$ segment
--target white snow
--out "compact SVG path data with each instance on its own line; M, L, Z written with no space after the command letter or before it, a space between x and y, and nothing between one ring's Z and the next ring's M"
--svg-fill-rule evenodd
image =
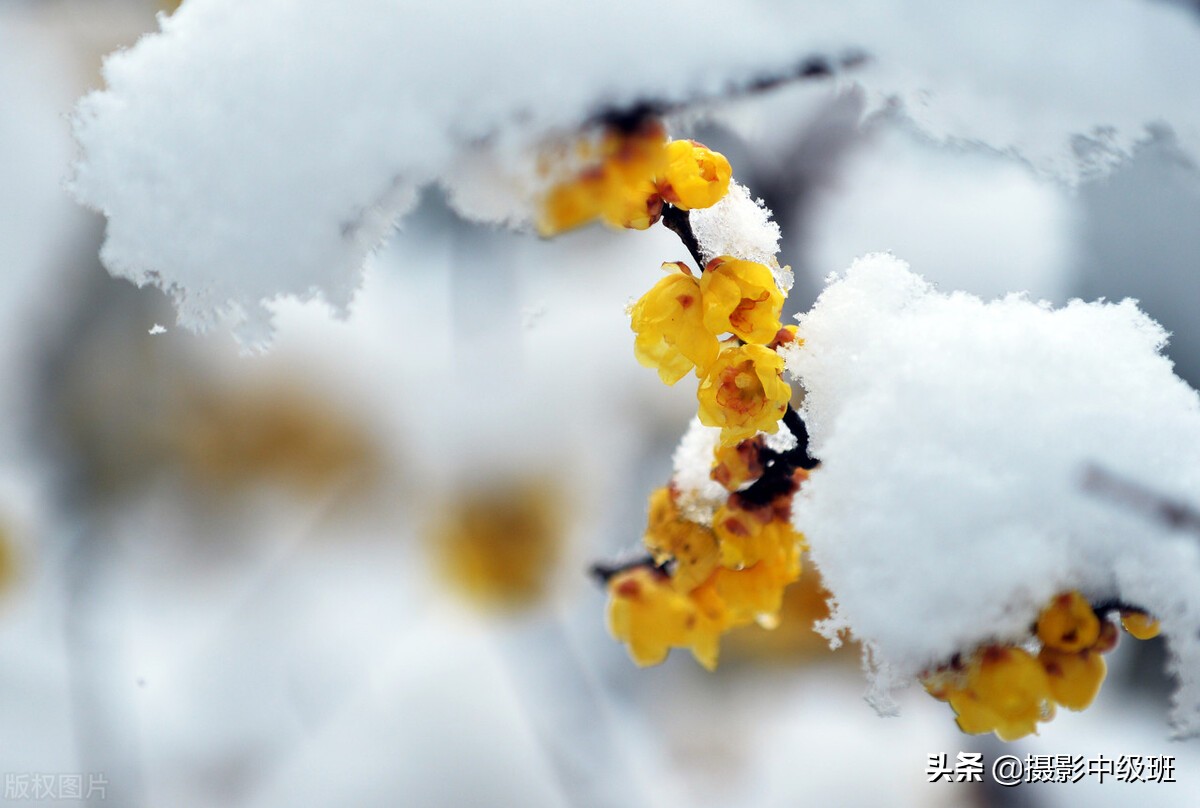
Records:
M692 228L706 262L721 255L730 255L740 259L753 261L770 266L778 266L775 257L779 250L780 226L772 220L770 211L761 200L753 199L745 187L733 180L726 196L713 206L692 211L689 215ZM785 295L790 288L790 282L786 288L780 284Z
M1058 184L1043 182L1023 163L976 147L944 148L912 132L910 124L885 118L871 127L870 137L849 156L835 183L815 193L809 237L804 244L817 281L831 270L847 266L856 256L889 250L920 267L923 276L945 289L966 291L988 299L1021 289L1034 297L1065 301L1072 266L1077 213L1070 194Z
M986 641L1020 641L1046 600L1059 591L1077 588L1094 601L1117 597L1161 615L1176 674L1183 673L1172 721L1180 734L1200 733L1200 548L1194 536L1174 534L1133 511L1083 490L1082 476L1092 462L1183 501L1200 504L1200 400L1160 353L1168 335L1132 301L1087 303L1076 300L1059 310L1015 295L989 304L964 293L941 294L894 256L874 254L855 262L843 276L833 278L811 312L799 318L804 347L788 353L788 368L808 391L802 412L812 436L812 453L823 462L797 499L793 515L836 602L827 632L847 630L870 648L875 703L887 709L887 692L929 666Z
M846 79L862 83L868 111L893 108L938 142L972 142L1025 159L1040 172L1072 181L1117 160L1152 122L1173 128L1185 153L1200 149L1200 29L1186 8L1134 0L1018 0L1000 5L973 0L947 5L929 0L898 5L877 0L789 4L695 0L686 7L615 0L599 5L537 2L413 4L382 0L337 4L314 0L189 0L173 16L161 18L162 31L109 58L104 73L108 88L85 97L76 110L76 135L83 152L73 183L78 199L109 217L104 262L117 275L162 286L176 297L182 322L196 327L230 315L248 343L267 340L271 321L263 299L320 295L343 311L359 283L363 260L411 207L420 186L443 180L454 203L477 215L513 219L514 211L499 172L546 134L570 131L599 109L647 98L677 100L718 94L733 83L793 67L810 56L865 51L872 60Z
M714 452L720 441L720 429L703 425L698 418L693 418L674 453L672 482L678 492L677 505L685 519L711 527L713 516L717 509L726 503L728 491L710 476L714 458Z

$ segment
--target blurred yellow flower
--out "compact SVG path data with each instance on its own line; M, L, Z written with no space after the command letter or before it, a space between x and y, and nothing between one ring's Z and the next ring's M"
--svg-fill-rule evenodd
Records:
M605 193L605 180L602 172L597 170L557 184L550 189L541 204L537 224L539 234L544 237L552 236L587 224L600 215Z
M439 520L433 527L432 535L443 579L468 599L485 608L516 608L534 603L547 593L563 547L564 520L558 492L552 484L539 480L512 480L462 492L441 506Z
M776 284L771 270L761 263L735 259L729 256L721 256L709 262L699 281L702 297L705 327L714 334L731 332L745 342L765 345L775 338L781 327L780 318L784 297Z
M724 349L708 369L698 389L699 417L704 425L722 428L721 444L728 446L755 435L759 431L774 433L778 428L778 422L788 407L792 390L782 378L783 359L775 352L760 345L744 345Z
M701 664L710 669L716 664L717 642L722 628L718 620L713 619L700 606L708 604L677 592L667 574L649 566L639 566L618 573L611 578L608 585L610 597L608 616L609 630L616 639L627 644L630 656L638 666L657 665L664 661L672 647L691 647L694 655Z
M1047 720L1054 714L1049 678L1040 663L1023 649L1003 646L988 646L975 653L967 668L965 689L950 689L947 699L957 715L957 723L963 731L972 734L994 732L1002 740L1010 741L1036 732L1036 722Z
M591 163L572 177L552 185L541 202L537 223L539 234L546 238L601 218L608 226L645 230L660 219L663 201L655 182L656 176L666 168L666 133L660 122L648 122L633 132L611 129L604 132L596 148L582 145L577 151L582 159L592 158Z
M727 608L729 625L740 625L755 621L764 626L772 627L777 623L785 588L800 577L800 547L794 543L782 543L752 565L742 569L732 569L722 566L717 568L710 580L711 585Z
M714 452L714 462L709 476L730 492L736 491L748 482L758 479L764 471L760 456L763 445L759 437L744 440L734 445L717 447Z
M723 566L733 569L752 566L761 560L775 557L781 548L785 549L800 544L803 538L792 527L788 519L779 519L770 505L759 508L745 509L736 504L738 497L732 497L730 501L717 510L713 519L713 529L720 542L720 559Z
M644 537L644 544L654 557L657 564L662 564L671 559L676 561L671 580L678 591L686 593L706 580L718 563L718 550L716 537L709 528L683 518L675 503L673 493L669 487L661 487L652 493L649 502L649 515L647 528Z
M370 437L350 413L339 410L333 403L287 381L259 386L227 390L217 387L187 391L189 396L179 405L164 439L172 455L192 477L217 488L234 492L255 482L284 484L304 494L317 494L349 481L361 484L378 474L380 459Z
M636 302L631 311L631 327L635 334L635 356L642 365L657 369L663 382L669 385L674 384L694 367L701 373L717 359L719 348L717 338L704 327L699 284L684 264L677 262L662 265L669 273Z
M1144 612L1129 610L1123 610L1120 614L1122 625L1130 635L1139 640L1147 640L1158 636L1161 630L1160 622Z
M7 529L0 527L0 590L4 590L17 580L19 563L18 554Z
M830 594L824 587L818 570L801 555L801 573L798 580L784 588L778 626L766 631L759 626L746 626L735 629L725 639L727 654L761 661L782 662L802 661L814 656L839 659L846 664L857 664L858 655L851 640L836 652L830 649L828 640L815 631L814 624L829 617L828 599Z
M1100 654L1090 649L1074 653L1043 647L1038 658L1047 674L1053 699L1066 708L1077 711L1085 709L1092 703L1099 691L1106 674L1106 663Z
M1076 652L1093 646L1099 637L1100 629L1100 621L1088 601L1077 590L1058 595L1040 614L1037 624L1037 635L1043 644L1054 649L1067 652Z
M721 154L693 140L675 140L666 145L666 166L658 181L658 190L664 199L682 210L710 207L724 197L728 190L732 172L728 160Z

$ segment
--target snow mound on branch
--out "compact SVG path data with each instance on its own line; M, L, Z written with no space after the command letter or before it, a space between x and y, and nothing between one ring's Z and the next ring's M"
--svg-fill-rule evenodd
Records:
M1184 8L1126 0L1038 0L887 3L871 0L837 3L694 0L686 6L614 0L600 4L539 2L412 4L388 0L189 0L153 34L109 58L103 71L108 88L85 97L76 110L75 132L83 152L72 185L81 202L105 213L110 223L102 257L113 273L173 292L184 324L198 326L231 314L250 342L268 338L270 317L262 302L279 295L322 296L342 311L359 285L363 260L411 206L420 187L441 180L461 210L509 221L519 214L493 169L515 166L515 154L549 134L568 132L603 108L628 108L646 99L672 102L718 96L732 85L790 72L816 55L835 65L846 52L867 52L871 61L849 74L863 85L871 109L900 108L939 142L969 140L1025 159L1042 171L1069 179L1118 159L1151 122L1173 127L1184 150L1196 155L1200 133L1200 29ZM482 150L500 159L473 159Z
M771 212L762 201L751 197L746 187L731 181L727 195L710 208L696 209L689 213L690 222L706 262L724 254L768 265L773 265L781 235L779 225L773 221Z
M728 499L728 491L710 477L714 459L714 453L720 442L721 429L705 426L698 417L692 419L673 456L673 469L672 484L677 492L677 504L684 518L702 525L711 526L714 514Z
M1132 302L1088 304L1077 300L1058 310L1015 295L989 303L963 293L940 294L891 255L875 254L856 261L842 278L833 277L811 312L799 318L803 348L788 353L788 368L808 391L803 410L820 466L797 498L793 516L836 603L827 632L846 630L866 643L875 704L888 709L888 691L926 668L987 641L1021 641L1043 605L1057 592L1078 588L1094 602L1115 597L1161 616L1179 682L1173 721L1179 734L1200 734L1200 542L1084 489L1088 466L1100 466L1181 501L1200 504L1200 399L1160 353L1168 335Z

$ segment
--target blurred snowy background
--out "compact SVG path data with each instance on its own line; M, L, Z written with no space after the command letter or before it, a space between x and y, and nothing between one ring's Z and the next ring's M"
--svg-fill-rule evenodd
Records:
M1158 641L1119 648L1097 705L1004 750L1019 754L1177 755L1177 785L1084 784L1013 789L925 783L928 754L1001 750L993 739L960 735L946 706L911 691L899 719L878 719L861 699L864 684L853 651L825 652L804 625L742 632L711 676L680 654L658 669L637 670L603 629L604 597L583 575L589 561L630 550L642 535L645 495L669 476L671 451L695 407L686 385L668 390L634 360L624 307L680 249L672 234L584 230L550 242L460 221L438 191L428 191L387 247L373 256L346 320L319 302L274 301L276 336L270 353L245 357L225 330L201 336L178 329L167 297L110 277L97 261L105 224L62 190L74 153L67 116L80 95L100 85L100 58L156 27L152 0L0 0L0 451L0 777L13 804L54 805L65 800L27 788L33 775L102 774L105 803L125 806L790 805L1192 805L1200 771L1197 743L1167 743L1165 683ZM967 140L936 143L897 110L872 110L851 80L813 81L717 109L685 131L728 154L737 177L774 210L785 234L781 259L797 270L788 315L807 309L829 274L866 252L890 249L939 286L994 297L1014 290L1050 300L1134 297L1173 334L1168 351L1183 378L1200 385L1200 169L1169 126L1148 119L1132 150L1069 183L1010 153ZM1190 5L1131 1L1102 6L1157 23L1125 31L1130 50L1153 52L1164 20L1200 44L1200 14ZM1072 41L1072 67L1104 52ZM969 32L1003 49L1009 32ZM1161 81L1194 84L1196 74L1164 72ZM1055 64L1045 53L1028 55L1033 71ZM1080 89L1103 96L1082 72ZM1029 115L1040 114L1032 80Z

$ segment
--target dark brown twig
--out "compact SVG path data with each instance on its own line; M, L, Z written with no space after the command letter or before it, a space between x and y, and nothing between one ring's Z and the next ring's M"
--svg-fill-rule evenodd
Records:
M1177 530L1185 530L1200 535L1200 510L1187 503L1172 500L1135 482L1120 477L1096 465L1089 465L1084 472L1083 489L1138 511L1168 527Z
M786 494L794 488L793 473L797 468L810 470L819 466L819 461L809 455L809 435L802 419L796 411L789 406L782 419L785 425L797 440L797 445L786 452L775 452L764 447L760 450L759 457L764 466L764 472L755 482L736 495L748 506L765 506L781 495Z
M689 212L664 202L661 223L678 236L688 250L700 270L704 271L705 265L698 241L691 226Z
M776 71L763 71L744 79L727 82L724 87L714 92L696 92L686 99L643 98L629 105L606 107L593 116L591 122L613 127L628 132L636 131L648 118L659 118L694 105L721 99L735 99L771 91L794 82L826 78L846 70L851 70L869 61L869 56L861 50L851 49L838 56L814 55L806 57L788 68Z
M640 567L648 567L666 573L667 562L656 564L652 556L647 554L627 561L612 563L596 562L589 567L589 574L601 584L606 584L614 577L623 572Z

